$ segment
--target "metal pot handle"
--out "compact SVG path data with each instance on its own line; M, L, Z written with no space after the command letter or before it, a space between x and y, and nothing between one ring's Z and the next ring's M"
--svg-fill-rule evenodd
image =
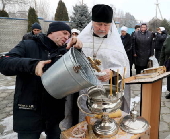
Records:
M77 104L79 108L81 111L82 112L86 114L93 115L94 115L94 114L86 112L82 109L79 103L80 98L83 96L87 96L89 99L89 95L87 94L83 94L79 96L77 100Z

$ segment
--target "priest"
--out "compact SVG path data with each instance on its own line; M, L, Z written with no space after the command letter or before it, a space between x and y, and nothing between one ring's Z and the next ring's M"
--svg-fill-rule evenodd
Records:
M100 68L102 72L106 74L102 76L98 76L98 79L104 84L109 83L109 82L111 75L115 76L118 69L120 75L123 76L125 66L126 68L126 73L125 77L129 77L129 61L127 56L119 34L113 20L113 11L111 7L107 5L101 4L97 4L99 5L95 5L92 9L92 20L82 31L79 35L78 37L81 41L83 43L83 47L82 49L84 53L87 57L91 57L93 59L99 59L101 62ZM62 121L62 125L66 126L69 122L69 118L72 117L71 120L74 120L78 115L79 113L79 121L77 121L77 123L85 120L85 114L81 112L82 111L77 112L78 108L76 108L74 104L71 112L66 111L66 118ZM130 91L129 86L125 86L125 93L123 99L122 110L126 112L129 112L130 108ZM83 108L87 111L86 102L87 98L85 97L84 96L80 103ZM85 88L84 90L80 91L80 94L88 92ZM73 98L74 102L72 100L73 103L78 100L74 98L76 96L73 96ZM69 111L71 110L70 105L69 105L65 107L69 107Z
M99 76L98 79L103 83L109 83L110 78L111 74L115 76L118 69L119 73L122 77L124 72L124 67L126 67L126 73L125 77L129 77L129 62L124 47L120 38L120 36L113 20L113 11L111 7L107 5L101 4L97 4L99 5L95 5L92 9L92 20L82 31L79 35L78 38L82 41L83 45L83 51L87 57L91 57L94 59L98 59L102 62L100 68L103 72L107 73L103 76ZM125 92L123 100L123 104L121 109L126 112L129 112L130 108L130 91L129 86L125 86ZM83 118L80 121L84 118L83 116L79 116Z

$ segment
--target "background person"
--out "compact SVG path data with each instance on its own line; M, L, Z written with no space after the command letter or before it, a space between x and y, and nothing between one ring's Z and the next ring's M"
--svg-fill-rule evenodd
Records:
M154 33L154 44L155 52L155 56L159 63L159 61L162 47L164 42L167 37L167 33L164 27L160 27L156 30L158 31Z
M142 70L147 68L147 64L148 64L149 57L154 55L154 48L152 43L153 41L153 36L151 32L147 30L147 26L144 22L140 27L140 31L138 31L133 34L132 43L133 51L133 55L135 59L135 62L136 74L140 74Z
M160 60L159 65L161 66L165 65L165 61L167 61L170 57L170 35L168 35L168 36L163 44L160 56ZM165 97L166 99L170 99L170 76L168 76L167 79L167 91L169 92ZM170 63L168 63L169 65L170 68Z
M73 36L77 37L80 33L81 32L77 29L73 28L71 31L72 35Z
M130 68L130 76L132 76L132 65L133 64L132 60L133 62L132 57L132 49L131 38L130 34L127 33L128 29L128 28L124 26L122 27L121 28L121 39L125 49L127 55L129 60Z
M41 33L42 31L42 29L40 25L36 22L37 23L32 24L32 31L27 33L23 36L22 40L32 40L33 39L33 35L37 35Z

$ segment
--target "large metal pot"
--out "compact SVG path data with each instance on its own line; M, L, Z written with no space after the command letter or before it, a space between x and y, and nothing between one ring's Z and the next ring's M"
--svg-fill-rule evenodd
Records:
M83 113L90 114L98 114L109 113L114 112L120 108L122 104L122 96L118 95L118 93L116 93L116 86L114 85L113 84L112 89L113 97L111 99L109 98L110 88L110 84L103 84L103 89L95 86L90 87L87 91L88 91L88 94L83 94L78 97L77 104L79 108ZM83 96L87 96L87 106L91 113L88 113L84 111L81 107L79 103L80 99Z
M70 94L74 93L83 89L89 87L96 85L98 81L97 77L94 74L93 70L90 65L84 54L79 52L77 49L73 48L70 49L70 50L57 61L41 76L42 82L45 88L50 95L57 99L60 99Z

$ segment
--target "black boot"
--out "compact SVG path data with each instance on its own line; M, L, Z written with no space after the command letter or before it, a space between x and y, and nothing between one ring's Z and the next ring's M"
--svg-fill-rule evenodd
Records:
M170 99L170 93L164 97L167 99Z

